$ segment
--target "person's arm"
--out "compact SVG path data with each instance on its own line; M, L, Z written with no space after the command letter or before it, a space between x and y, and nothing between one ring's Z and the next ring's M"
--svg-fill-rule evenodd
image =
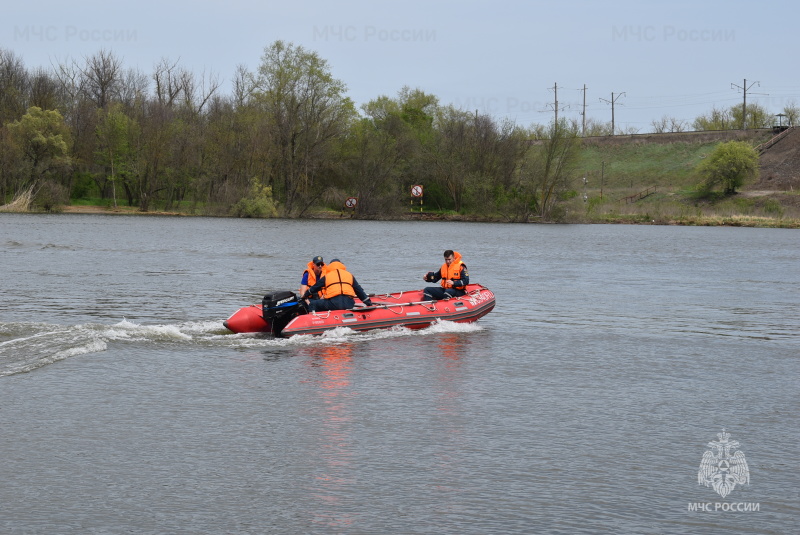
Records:
M321 277L315 284L308 289L302 297L307 299L312 294L318 293L325 285L325 277Z
M452 287L460 289L464 289L469 283L469 276L468 271L466 265L462 263L459 276L461 278L451 281L453 282Z
M353 280L353 288L356 294L361 301L367 306L371 306L371 301L369 297L354 277Z
M302 298L302 297L308 289L308 270L307 270L303 272L303 274L300 287L298 291L298 295Z

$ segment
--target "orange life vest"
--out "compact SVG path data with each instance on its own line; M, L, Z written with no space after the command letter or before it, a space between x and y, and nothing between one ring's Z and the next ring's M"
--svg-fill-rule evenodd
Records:
M447 288L446 284L448 280L459 280L461 276L462 266L463 262L462 262L460 253L454 252L454 261L449 265L445 262L442 266L440 271L441 277L440 283L443 288Z
M312 262L307 263L307 268L306 272L308 273L307 286L309 288L315 284L318 280L314 269L317 266ZM320 298L325 298L325 292L324 288L319 291ZM326 266L322 266L321 276L324 276L324 271L326 268Z
M354 277L346 269L342 263L337 261L327 265L324 275L325 281L325 298L331 298L343 294L352 297L357 297L353 285Z

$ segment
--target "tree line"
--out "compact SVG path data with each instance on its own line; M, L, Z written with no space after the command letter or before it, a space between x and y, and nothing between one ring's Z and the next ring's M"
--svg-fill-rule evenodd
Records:
M432 209L503 217L511 221L559 218L558 203L569 195L580 126L568 121L526 128L482 114L440 104L436 96L405 86L394 97L380 96L356 110L344 83L332 76L328 63L313 51L278 40L267 47L255 72L239 66L233 78L231 94L221 94L218 76L189 72L173 61L162 59L149 75L126 67L114 53L105 49L81 61L73 60L45 69L27 70L20 56L0 48L0 206L26 193L47 210L77 199L99 198L110 204L124 203L142 210L188 208L199 214L250 217L302 217L318 207L340 208L346 197L358 198L357 212L361 217L385 216L408 210L411 185L424 184L424 204ZM603 133L604 124L591 122L588 135Z

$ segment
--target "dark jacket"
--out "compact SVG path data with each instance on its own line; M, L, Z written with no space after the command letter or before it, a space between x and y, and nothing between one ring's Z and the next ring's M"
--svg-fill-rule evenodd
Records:
M362 302L369 302L369 297L357 281L353 275L352 287L358 298L362 300ZM323 276L312 286L307 291L306 295L311 294L318 293L321 289L326 287L326 278ZM328 268L341 269L342 271L346 271L344 264L339 268L332 263L331 263Z
M469 276L466 264L461 263L461 269L459 279L453 279L453 288L464 290L469 283ZM442 278L441 268L437 271L428 272L426 276L426 282L439 282Z

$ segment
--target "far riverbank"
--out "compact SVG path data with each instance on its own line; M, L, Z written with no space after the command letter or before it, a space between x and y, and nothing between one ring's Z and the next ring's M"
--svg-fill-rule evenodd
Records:
M654 212L653 216L646 214L599 214L593 217L573 217L567 212L567 219L561 224L635 224L701 226L728 226L762 228L800 228L800 219L792 218L773 218L741 214L721 215L701 215L674 217L664 216ZM451 213L416 212L384 218L378 217L360 217L355 214L333 211L318 211L310 214L303 219L357 219L413 221L447 221L470 222L504 223L509 222L501 218L483 217L472 215L463 215ZM143 212L134 207L119 206L114 208L86 205L71 205L63 207L63 214L92 214L115 215L168 216L190 217L207 215L176 211L153 211Z

